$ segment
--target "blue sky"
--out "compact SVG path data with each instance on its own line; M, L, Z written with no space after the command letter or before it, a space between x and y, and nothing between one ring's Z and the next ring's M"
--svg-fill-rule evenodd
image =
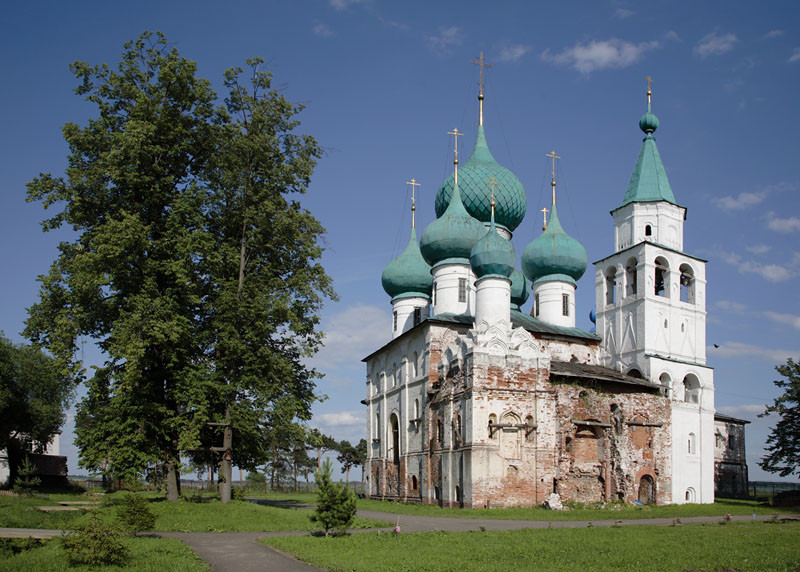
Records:
M466 133L461 147L471 151L477 126L477 68L469 63L482 50L493 67L487 71L485 120L488 143L496 159L520 177L528 196L528 215L513 236L518 254L541 230L540 209L549 202L550 164L545 154L554 148L562 158L557 167L560 218L565 230L584 244L591 262L612 253L613 225L609 211L620 204L642 140L637 121L645 109L646 75L653 76L653 110L662 122L656 136L677 202L687 207L685 251L708 260L708 361L715 369L717 410L753 421L747 434L751 478L774 479L756 466L771 421L755 417L775 395L773 365L800 355L800 187L797 94L800 89L800 4L727 2L393 2L374 0L308 0L295 2L13 3L5 8L0 73L6 88L0 91L0 269L0 331L19 342L27 307L37 300L36 276L46 271L67 231L41 233L42 206L25 203L25 184L40 172L63 173L67 151L60 130L65 122L85 122L95 111L71 92L77 84L67 68L73 60L116 63L123 43L145 30L160 30L222 93L221 72L254 56L264 57L289 100L306 103L301 130L313 134L326 149L304 202L328 229L324 262L341 298L322 312L327 345L313 361L327 376L318 389L330 398L316 406L315 424L340 439L358 440L364 433L364 369L360 359L390 338L390 304L380 285L381 269L405 247L410 223L408 180L414 177L423 185L418 192L418 228L433 220L435 191L452 169L451 142L445 134L455 126ZM594 275L589 269L578 286L578 327L589 328L588 314L594 303ZM70 421L61 443L72 473L78 468ZM87 361L98 358L87 345Z

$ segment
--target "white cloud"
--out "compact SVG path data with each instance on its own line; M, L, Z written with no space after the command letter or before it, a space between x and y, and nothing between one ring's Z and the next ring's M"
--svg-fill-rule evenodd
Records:
M500 47L498 58L499 62L515 62L520 59L532 49L531 46L523 44L508 44Z
M317 36L324 38L329 38L335 36L335 32L329 27L323 23L317 23L313 28L313 33Z
M773 212L768 212L767 219L768 228L776 232L788 233L800 231L800 217L792 217L780 218Z
M771 282L781 282L787 280L795 275L795 271L790 266L794 265L794 261L784 266L773 264L764 264L752 260L744 259L738 254L724 251L717 251L717 255L727 263L738 267L738 271L743 274L750 273L757 274Z
M766 311L762 313L765 317L775 322L788 325L800 331L800 316L796 315L774 312L770 311Z
M721 55L731 51L739 40L736 35L731 33L720 35L715 32L711 32L702 38L699 43L695 46L694 51L699 57L704 58L714 55Z
M744 247L749 252L757 255L764 254L770 251L772 247L768 245L760 244L752 245Z
M314 421L325 427L336 427L362 425L366 423L364 410L358 410L354 411L345 411L334 413L324 413L313 416Z
M329 318L321 327L325 334L324 346L314 357L311 362L315 368L323 372L341 367L364 370L361 359L375 350L389 340L391 318L386 311L375 306L363 305L356 305L345 309Z
M788 61L790 63L794 63L798 61L800 61L800 47L795 47L792 54L789 58Z
M665 39L673 41L681 41L681 39L679 35L673 30L669 30L664 35Z
M647 51L658 48L660 44L656 41L646 42L635 44L615 38L603 41L592 41L586 44L578 43L556 54L546 50L541 54L541 58L545 61L556 65L569 66L584 74L588 74L596 70L627 67L639 61Z
M716 411L735 417L754 418L765 410L765 404L744 404L746 405L730 406L719 406Z
M723 300L719 300L721 301L716 302L715 306L720 309L725 311L729 311L733 312L740 313L746 312L747 308L745 305L738 302Z
M769 348L737 342L722 343L718 349L713 346L708 346L706 350L716 358L735 358L754 357L766 360L772 363L780 363L784 362L790 357L797 356L800 352L800 348L792 350Z
M617 8L614 14L614 18L622 20L632 16L636 13L630 9L622 8Z
M461 44L462 40L461 36L462 32L458 26L454 25L440 28L438 35L426 37L428 44L431 49L438 54L442 55L448 53L455 47Z
M334 9L338 11L342 11L346 9L352 5L362 3L366 0L329 0L330 4Z
M734 197L730 195L712 199L712 202L719 208L728 212L732 211L743 210L763 202L769 193L768 189L757 192L743 192Z
M779 37L783 35L784 31L780 29L776 29L768 32L764 37L766 39L771 39Z

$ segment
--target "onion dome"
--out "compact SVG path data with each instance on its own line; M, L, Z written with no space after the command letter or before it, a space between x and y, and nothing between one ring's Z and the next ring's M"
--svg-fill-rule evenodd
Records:
M530 284L526 277L520 270L515 269L510 276L511 280L511 299L512 309L519 310L524 303L528 300L530 293Z
M659 126L659 120L651 111L650 98L651 94L648 89L648 109L639 122L640 129L646 134L621 206L636 202L648 202L665 201L673 204L677 204L672 190L655 141L654 133Z
M498 182L498 189L495 195L495 218L498 225L512 231L520 224L525 215L527 202L524 188L514 173L498 164L492 155L487 144L483 125L479 125L474 149L471 156L459 169L459 185L463 204L469 214L483 223L489 223L491 216L491 195L486 186L486 182L492 177ZM441 216L449 205L453 192L454 178L452 174L445 181L437 193L435 202L436 216Z
M433 283L430 266L426 263L421 254L417 241L415 230L412 226L410 240L404 251L387 265L382 274L382 285L385 291L394 299L408 297L430 297Z
M565 233L558 218L555 203L552 208L550 221L543 233L537 238L528 244L522 255L522 267L528 279L534 282L546 276L557 275L568 281L576 281L584 274L587 264L587 255L583 246L576 240Z
M472 268L478 278L490 275L509 278L515 269L516 259L516 253L512 243L498 233L493 215L488 232L476 243L471 252L470 261Z
M483 237L486 231L484 226L467 212L461 200L458 184L454 188L453 198L445 211L427 226L422 235L420 243L421 254L427 263L433 266L440 262L451 259L456 262L467 263L472 251L473 246Z

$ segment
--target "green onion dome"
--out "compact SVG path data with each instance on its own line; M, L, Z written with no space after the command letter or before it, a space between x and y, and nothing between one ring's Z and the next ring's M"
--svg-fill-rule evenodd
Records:
M659 121L656 115L649 110L640 118L639 125L640 129L645 133L649 135L655 132L659 125Z
M512 309L519 310L522 305L528 300L530 293L530 283L525 276L520 270L515 269L510 276L511 280L511 299Z
M410 240L404 251L387 265L382 274L382 285L385 291L394 299L406 297L430 297L433 283L430 266L426 263L421 254L417 240L415 230L412 226Z
M470 261L472 268L478 278L490 275L501 276L508 279L515 270L516 258L516 253L512 243L498 233L493 217L488 232L476 243L471 252Z
M420 243L420 249L423 257L431 266L448 259L456 259L460 262L467 263L473 247L484 235L486 231L482 223L470 216L462 203L458 185L454 189L453 197L443 214L429 224L423 232Z
M492 155L487 144L483 125L479 125L475 146L472 154L459 170L459 184L462 200L467 212L481 222L489 223L491 216L491 192L487 183L493 176L498 184L495 193L495 218L498 225L512 231L522 222L526 211L526 197L524 189L518 178L509 170L498 164ZM454 178L452 174L443 184L436 195L435 206L437 216L441 216L449 205L453 191Z
M577 280L584 274L587 264L587 255L583 246L576 240L565 233L558 219L556 206L553 205L550 220L545 231L537 238L528 244L522 255L522 267L528 279L534 282L538 279L552 275L561 275L568 280Z

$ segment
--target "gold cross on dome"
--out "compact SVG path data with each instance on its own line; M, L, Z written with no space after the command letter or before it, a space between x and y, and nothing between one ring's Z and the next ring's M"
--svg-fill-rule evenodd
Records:
M555 160L562 158L556 154L554 150L545 155L552 159L552 178L551 182L552 190L552 204L555 205L555 185L556 187L555 178Z
M489 68L494 67L490 64L486 63L483 52L481 51L477 60L470 60L470 63L478 65L480 69L479 74L479 81L478 83L480 91L480 94L483 94L484 83L483 80L483 74L484 68Z
M651 96L652 94L651 85L653 81L652 77L648 75L646 78L648 85L647 95L648 99L648 106L651 102Z
M455 144L454 153L455 151L455 157L456 163L458 160L458 138L459 136L463 136L463 132L460 132L457 127L452 131L448 132L449 135L453 135L454 136Z
M406 182L407 185L411 185L412 191L412 204L411 208L412 212L412 228L416 227L415 226L415 209L416 211L415 202L415 188L421 186L420 184L416 182L415 178L412 178L411 181Z
M489 181L486 182L491 186L491 206L494 207L495 205L495 187L499 185L496 181L494 176L492 176Z
M540 210L543 214L543 222L542 231L546 230L547 226L547 213L550 212L546 207L544 207Z

